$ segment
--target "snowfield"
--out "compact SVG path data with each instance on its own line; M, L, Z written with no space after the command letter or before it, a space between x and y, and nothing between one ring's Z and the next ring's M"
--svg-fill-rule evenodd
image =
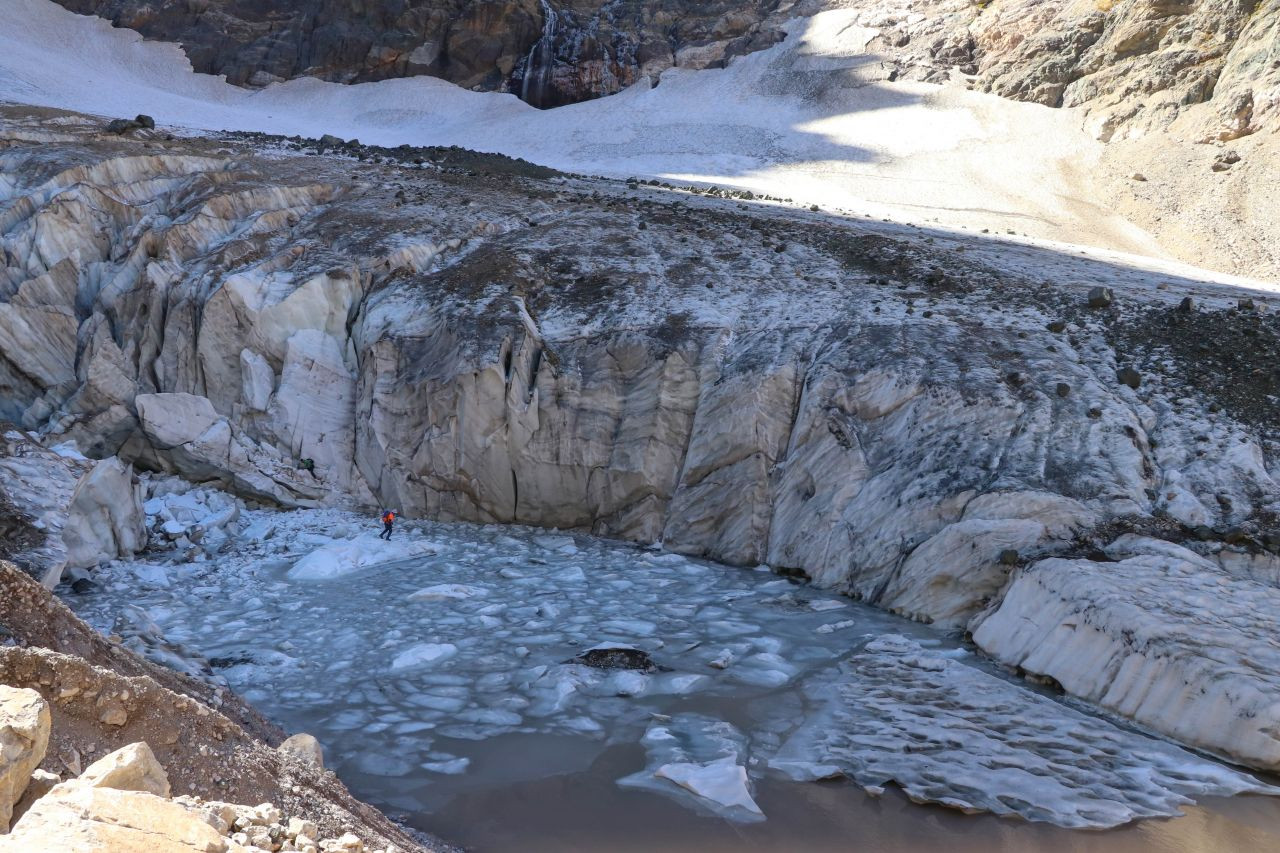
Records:
M727 185L866 215L1009 233L1167 257L1151 237L1093 201L1099 196L1091 182L1102 145L1087 136L1072 113L966 91L963 87L873 81L863 71L877 60L864 52L875 31L853 24L853 12L836 9L790 23L788 40L772 49L734 60L726 70L668 71L653 90L645 82L616 96L543 112L510 95L470 92L433 78L411 78L348 86L301 78L254 92L230 86L220 78L195 74L177 45L144 42L134 31L113 29L105 20L73 15L48 0L5 0L5 26L0 32L0 101L61 108L114 117L147 113L163 124L197 130L238 129L315 137L330 134L380 145L451 145L521 157L563 170L618 177L637 175Z

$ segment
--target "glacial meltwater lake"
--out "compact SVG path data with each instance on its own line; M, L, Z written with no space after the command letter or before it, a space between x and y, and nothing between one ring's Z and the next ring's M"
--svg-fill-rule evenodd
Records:
M326 761L356 794L405 822L476 851L1016 851L1169 851L1280 851L1280 797L1244 793L1270 784L1121 724L1004 673L953 637L765 571L733 568L589 537L492 526L412 523L381 544L363 519L333 510L244 513L235 540L214 559L182 563L169 551L100 568L94 589L65 599L90 623L156 660L195 670L206 660L220 677L288 730L311 732L325 747ZM576 660L591 648L640 668L598 668Z

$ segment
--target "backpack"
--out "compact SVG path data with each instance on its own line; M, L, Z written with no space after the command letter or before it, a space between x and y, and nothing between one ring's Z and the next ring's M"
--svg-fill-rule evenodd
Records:
M382 521L385 523L389 523L393 522L396 516L394 512L388 510L382 517Z

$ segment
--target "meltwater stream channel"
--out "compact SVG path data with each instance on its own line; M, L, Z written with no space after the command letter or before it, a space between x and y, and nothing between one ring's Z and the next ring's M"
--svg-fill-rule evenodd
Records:
M413 524L383 544L356 518L332 510L247 514L225 554L203 562L179 563L171 552L102 567L93 590L66 599L92 625L173 666L203 656L228 683L288 730L312 732L326 748L326 761L358 796L419 828L479 851L657 850L1076 851L1259 851L1280 849L1280 798L1242 793L1264 786L1242 773L1129 729L1002 673L949 636L782 577L584 537L493 526ZM585 657L625 659L637 668L598 668L578 661ZM935 802L1002 814L968 815Z

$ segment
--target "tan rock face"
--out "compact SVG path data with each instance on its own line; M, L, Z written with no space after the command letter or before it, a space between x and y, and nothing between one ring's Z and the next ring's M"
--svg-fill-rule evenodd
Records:
M49 706L35 690L14 688L0 684L0 831L7 830L13 807L24 793L33 772L44 758L49 739L51 722Z
M7 853L65 850L105 853L246 853L261 851L316 849L317 824L297 816L286 821L280 809L270 803L248 806L183 796L170 800L165 772L145 742L136 742L111 753L86 769L79 778L51 786L33 802L8 835L0 835L0 851ZM359 853L366 849L363 839L350 831L319 841L320 849ZM386 850L400 849L391 844Z
M0 851L73 850L88 853L224 853L234 849L227 840L197 814L182 805L149 793L92 786L73 781L60 784L36 802L8 836L0 836Z
M978 4L965 0L928 0L908 6L886 2L856 3L861 21L880 32L870 50L884 58L887 75L941 81L957 71L978 87L1003 96L1052 106L1082 108L1095 135L1105 140L1139 136L1168 128L1182 113L1193 113L1197 137L1207 140L1231 139L1275 127L1280 118L1280 66L1276 66L1280 0L1194 0L1172 3L1165 0L1002 0ZM806 12L818 9L819 3L802 4Z

